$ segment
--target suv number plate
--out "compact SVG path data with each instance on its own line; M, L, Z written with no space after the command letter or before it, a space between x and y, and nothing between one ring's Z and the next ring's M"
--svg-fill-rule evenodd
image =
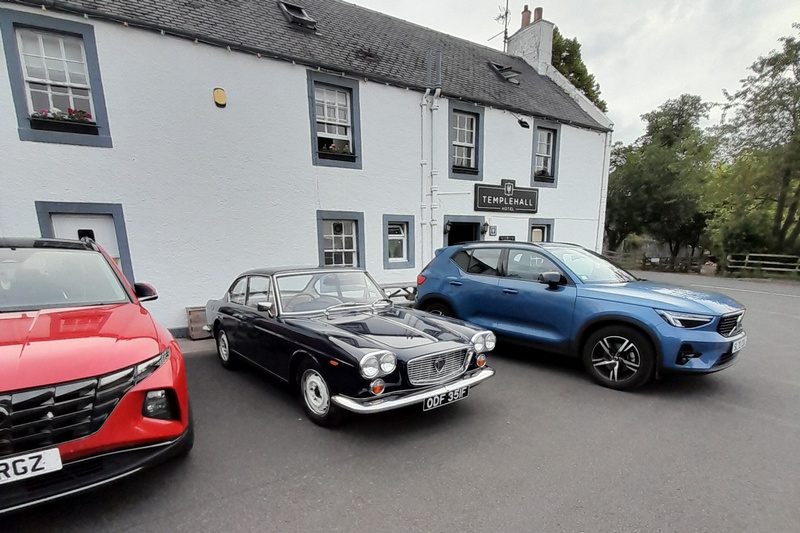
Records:
M464 399L469 396L469 386L465 386L458 389L425 399L423 403L423 410L425 411L437 408L450 403Z
M59 450L56 448L46 450L27 454L3 458L0 458L0 484L8 483L44 474L50 472L57 471L62 469L62 464Z

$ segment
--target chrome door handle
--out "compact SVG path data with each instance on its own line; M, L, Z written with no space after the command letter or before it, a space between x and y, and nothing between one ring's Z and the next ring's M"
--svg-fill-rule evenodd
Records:
M507 294L518 294L518 291L514 289L506 288L502 290L504 291L503 292Z

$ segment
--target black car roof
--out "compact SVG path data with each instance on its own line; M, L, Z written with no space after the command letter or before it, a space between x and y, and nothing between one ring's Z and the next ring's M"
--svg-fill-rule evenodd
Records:
M97 251L97 248L92 241L49 238L23 237L4 238L0 237L0 248L50 248Z
M346 271L363 271L363 269L355 267L341 267L329 266L323 267L306 265L308 266L288 266L264 267L251 269L241 273L238 277L249 275L263 275L268 276L278 274L290 273L311 272Z

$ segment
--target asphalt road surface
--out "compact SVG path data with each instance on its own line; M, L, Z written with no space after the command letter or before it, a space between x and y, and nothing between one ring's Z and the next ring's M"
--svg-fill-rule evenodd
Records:
M498 376L471 391L468 400L423 414L421 407L353 421L337 430L324 430L307 421L296 398L271 379L250 371L228 372L220 366L211 350L187 355L188 376L197 428L196 445L190 456L99 490L52 503L0 519L0 532L281 531L471 531L560 532L641 531L800 532L800 284L642 273L647 277L729 294L747 305L748 344L738 363L726 371L703 377L669 377L633 393L612 392L591 383L578 364L515 349L503 349L488 359Z

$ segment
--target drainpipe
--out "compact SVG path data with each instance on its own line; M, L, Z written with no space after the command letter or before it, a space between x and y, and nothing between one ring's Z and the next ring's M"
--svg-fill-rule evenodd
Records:
M610 148L612 140L612 133L608 131L605 135L603 160L601 170L601 181L599 201L597 235L595 249L596 253L602 253L603 249L605 220L607 197L607 186L609 174L609 170Z
M421 116L420 143L420 224L421 262L420 269L426 265L428 261L425 248L426 244L425 233L428 223L426 219L426 210L428 206L425 199L425 195L426 169L428 162L425 157L425 128L426 110L431 89L427 88L420 103Z
M438 173L435 166L435 113L439 108L438 100L441 94L441 51L435 52L435 91L430 100L429 110L431 114L429 126L430 130L430 205L430 236L431 258L433 258L434 251L436 248L436 234L435 229L438 224L438 216L434 210L438 209L439 205L436 196L438 188L436 184L436 177Z

